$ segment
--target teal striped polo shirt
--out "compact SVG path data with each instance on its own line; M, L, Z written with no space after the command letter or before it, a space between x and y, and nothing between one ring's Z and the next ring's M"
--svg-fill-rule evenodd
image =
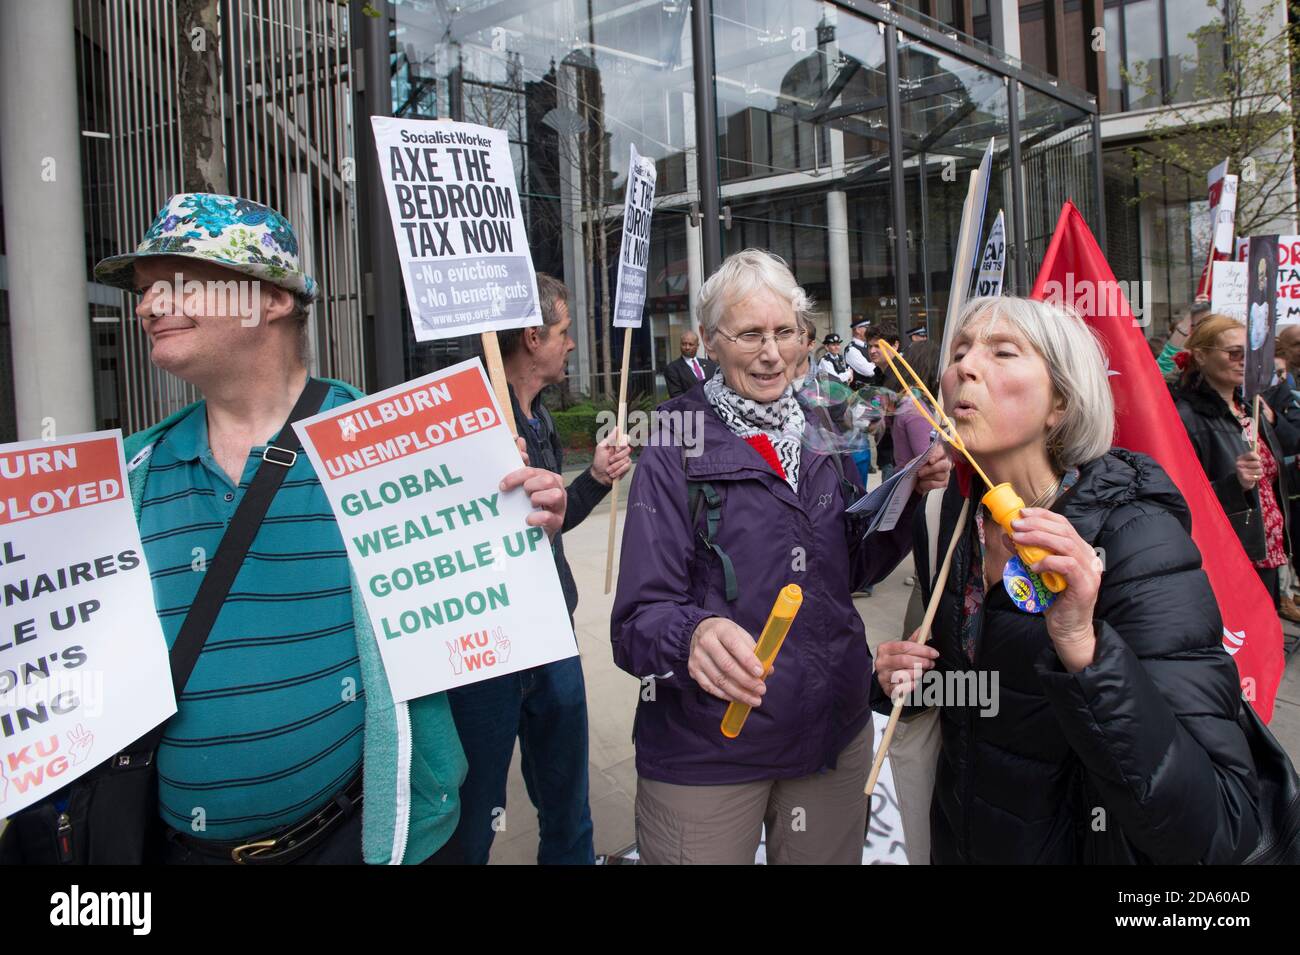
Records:
M160 814L167 825L196 837L223 840L256 835L301 820L327 802L361 768L364 707L354 630L349 570L345 547L324 492L305 452L298 457L273 500L170 721L158 753ZM150 455L139 528L152 579L156 605L170 649L201 583L203 560L211 560L260 463L264 444L252 449L237 487L220 468L210 448L204 402L160 438ZM332 386L322 406L331 409L353 400L345 391Z

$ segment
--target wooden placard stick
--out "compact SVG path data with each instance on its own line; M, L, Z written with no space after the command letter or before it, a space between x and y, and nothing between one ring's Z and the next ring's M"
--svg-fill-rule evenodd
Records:
M982 226L976 219L981 213L976 211L977 197L986 187L981 174L982 164L971 172L964 202L950 294L946 316L940 360L942 369L946 367L957 319L967 299L975 253L975 234ZM970 505L969 497L964 502L937 578L932 595L916 637L917 642L926 643L951 565L956 544L962 533ZM894 703L889 720L874 759L865 790L868 797L872 794L904 705L900 697ZM963 453L991 488L991 482L958 440L952 443L946 428L939 428L941 434ZM936 411L943 412L937 400L934 404ZM950 437L957 437L954 427Z
M923 644L928 643L931 627L949 574L956 545L963 532L970 505L970 498L965 498L949 543L927 608L915 638L916 642ZM864 793L870 798L873 792L904 706L904 699L901 695L895 699L888 723L876 752Z
M1253 404L1253 421L1252 444L1252 451L1258 453L1260 431L1261 395L1255 394Z
M624 327L624 335L620 381L616 438L616 446L622 446L625 442L629 364L632 341L632 327ZM619 479L615 479L612 484L610 499L610 510L607 545L607 557L604 594L609 594L612 588L614 555L619 497Z
M481 337L488 374L494 393L501 408L512 437L518 436L507 380L496 330L481 332Z

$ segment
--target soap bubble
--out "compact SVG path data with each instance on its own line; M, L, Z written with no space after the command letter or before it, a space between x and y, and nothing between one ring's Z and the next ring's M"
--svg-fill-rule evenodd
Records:
M814 381L802 383L795 391L804 411L808 426L805 431L805 445L811 450L822 453L855 453L869 450L871 433L879 436L892 422L900 397L896 392L880 387L868 387L855 391L843 383L827 378L819 378Z

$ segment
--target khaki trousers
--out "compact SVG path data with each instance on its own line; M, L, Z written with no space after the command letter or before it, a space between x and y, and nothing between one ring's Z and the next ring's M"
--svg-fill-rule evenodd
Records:
M867 817L867 802L864 789L872 758L872 728L870 723L838 756L836 769L791 780L772 780L726 785L704 786L677 785L639 777L635 805L635 825L641 861L646 864L752 864L766 824L766 858L770 864L861 864Z

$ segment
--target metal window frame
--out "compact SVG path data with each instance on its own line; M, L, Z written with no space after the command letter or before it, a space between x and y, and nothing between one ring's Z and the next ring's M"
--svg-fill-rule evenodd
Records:
M1028 293L1028 265L1023 220L1025 201L1020 154L1019 89L1023 86L1077 109L1091 117L1096 218L1101 248L1106 251L1105 218L1099 106L1096 96L1025 70L927 25L908 18L905 13L865 0L831 0L835 6L881 25L884 33L891 190L891 221L894 229L893 250L896 291L896 324L901 330L910 318L910 265L906 237L906 201L901 128L898 46L900 35L915 39L1007 79L1013 222L1010 237L1016 250L1015 263L1017 291ZM721 187L717 138L716 87L712 0L692 0L692 40L695 56L696 135L704 268L706 278L721 264L721 239L717 212ZM927 297L927 325L932 321Z
M898 82L900 36L918 41L1007 80L1012 171L1013 235L1016 251L1016 279L1019 290L1027 289L1023 178L1020 162L1018 91L1023 86L1092 117L1094 184L1100 240L1105 250L1104 206L1098 97L960 40L956 32L946 32L909 18L907 12L867 0L829 0L833 5L879 26L885 36L888 117L894 264L896 280L898 327L906 327L910 298L901 117L901 96ZM712 0L691 0L696 165L704 277L713 273L721 264L721 181ZM371 314L375 315L375 363L379 387L399 381L405 359L403 330L391 327L402 294L391 235L385 230L387 209L372 161L368 124L359 122L358 181L367 194L362 206L362 232L368 239ZM353 10L354 37L361 41L365 79L357 115L389 115L392 107L385 52L392 50L391 15L378 22ZM1125 21L1121 16L1121 46Z

